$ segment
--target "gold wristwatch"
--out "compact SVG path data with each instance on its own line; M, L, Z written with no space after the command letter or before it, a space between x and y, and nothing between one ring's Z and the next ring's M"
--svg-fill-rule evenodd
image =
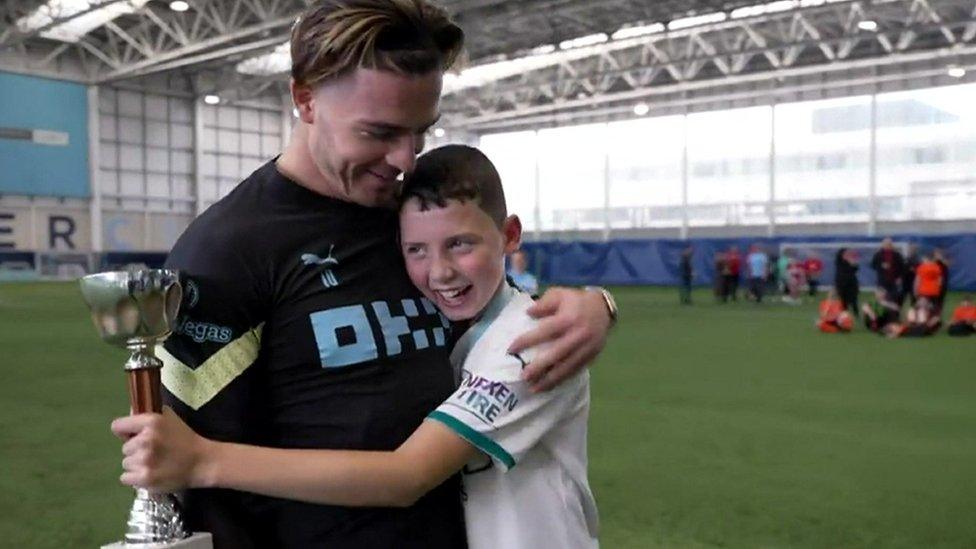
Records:
M582 288L586 291L598 292L602 297L606 305L608 314L610 318L610 327L613 327L617 323L618 317L618 309L615 301L611 293L605 288L597 286L586 286Z

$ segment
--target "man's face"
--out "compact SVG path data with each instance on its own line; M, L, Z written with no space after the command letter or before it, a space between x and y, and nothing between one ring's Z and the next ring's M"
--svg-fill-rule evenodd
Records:
M474 319L485 308L504 278L504 255L513 251L518 247L518 231L511 232L512 216L507 220L505 228L500 230L491 218L472 201L449 200L444 208L434 206L426 210L421 210L419 200L414 198L407 201L400 210L401 246L409 276L414 285L450 319L454 321Z
M425 132L437 121L442 79L442 72L435 71L419 76L369 69L359 69L336 80L325 82L311 93L307 110L300 110L303 121L309 124L308 146L312 160L326 182L328 194L366 207L393 207L400 184L400 175L413 171L416 155L423 149Z

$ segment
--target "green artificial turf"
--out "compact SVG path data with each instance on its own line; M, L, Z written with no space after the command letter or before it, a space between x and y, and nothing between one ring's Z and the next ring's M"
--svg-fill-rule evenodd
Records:
M813 547L976 547L976 337L956 340L943 334L923 340L886 340L860 330L848 335L824 335L814 330L815 305L715 303L701 290L693 307L679 306L673 289L616 288L622 319L592 373L592 412L590 426L590 479L602 515L602 547ZM120 446L107 429L111 418L128 410L122 366L126 354L99 342L74 284L9 283L0 285L0 509L0 547L93 547L120 538L132 492L118 484Z

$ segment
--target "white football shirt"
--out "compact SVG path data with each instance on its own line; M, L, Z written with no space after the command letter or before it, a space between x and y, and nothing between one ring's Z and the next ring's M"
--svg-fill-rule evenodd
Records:
M598 514L587 480L587 424L589 404L589 374L585 370L548 392L533 394L519 375L534 353L530 350L516 356L507 353L508 346L516 337L533 328L536 322L524 312L533 302L529 296L503 284L481 316L458 341L450 359L461 378L458 390L427 417L441 422L484 453L464 468L465 516L468 542L470 549L507 548L552 548L569 549L598 547Z

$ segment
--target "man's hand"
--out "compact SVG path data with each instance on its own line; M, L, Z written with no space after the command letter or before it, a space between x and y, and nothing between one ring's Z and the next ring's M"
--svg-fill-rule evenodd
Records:
M207 485L206 458L213 443L195 433L168 407L164 407L163 414L143 414L118 418L111 423L111 431L125 442L122 447L123 459L122 464L124 472L119 479L124 484L148 489L155 492L168 492L190 487L199 487Z
M525 349L541 344L547 345L523 371L523 378L530 383L533 391L547 391L575 374L593 360L604 347L611 321L603 296L596 292L563 288L551 288L527 311L530 315L540 320L537 328L522 335L513 342L509 349L509 353L517 353Z

